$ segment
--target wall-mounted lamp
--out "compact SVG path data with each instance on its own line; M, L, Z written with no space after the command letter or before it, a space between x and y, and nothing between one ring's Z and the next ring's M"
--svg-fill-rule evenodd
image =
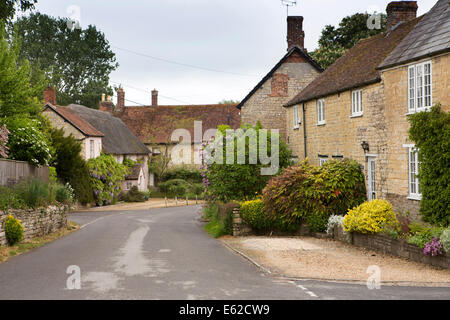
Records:
M364 141L363 141L361 145L365 153L369 152L370 150L370 148L368 142Z

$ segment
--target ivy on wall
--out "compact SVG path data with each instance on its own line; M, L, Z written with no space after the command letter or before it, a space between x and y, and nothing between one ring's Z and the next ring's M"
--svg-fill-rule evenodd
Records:
M420 204L420 212L424 221L439 225L447 226L450 225L450 212L449 208L450 194L450 114L441 110L441 104L436 104L429 112L422 112L411 115L408 119L411 125L409 133L410 139L415 142L415 146L419 149L420 170L418 175L422 193L422 200Z

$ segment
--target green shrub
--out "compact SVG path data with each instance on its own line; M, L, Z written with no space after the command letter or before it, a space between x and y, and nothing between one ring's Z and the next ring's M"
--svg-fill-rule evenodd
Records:
M443 246L445 251L449 254L450 254L450 228L448 228L444 230L441 235L440 240Z
M58 179L56 169L55 167L50 166L49 169L49 179L51 183L56 183Z
M349 210L343 221L343 227L346 232L357 232L365 234L374 234L383 232L387 230L400 230L400 225L392 206L388 201L376 199L369 202L366 202L355 208Z
M321 213L311 213L313 214L308 214L306 217L306 222L311 232L325 232L327 229L328 221L329 217L327 214Z
M332 160L320 167L310 165L307 161L285 169L282 174L271 179L263 192L263 200L267 213L274 218L279 218L284 224L293 228L300 225L303 220L310 223L313 230L325 232L328 219L331 215L345 215L348 210L361 204L366 198L366 193L364 176L357 162L346 159L342 161Z
M24 233L23 227L20 221L9 214L4 223L4 227L8 244L12 246L13 245L19 242L23 239Z
M90 174L86 161L81 156L81 144L71 135L66 137L63 130L55 130L57 129L51 131L51 136L54 147L56 151L56 157L54 157L53 165L56 169L57 177L64 183L69 183L74 190L75 197L81 204L85 205L93 202L94 200Z
M236 136L232 139L219 141L219 138L205 148L206 153L214 153L213 150L223 149L223 159L218 159L214 163L213 158L206 159L207 164L205 169L203 182L207 188L207 193L209 197L222 201L243 200L252 199L263 190L271 176L262 174L261 169L269 169L269 165L264 165L258 160L256 164L249 164L249 146L251 142L249 138L243 138L244 131L253 130L258 137L262 128L260 122L255 127L247 126L243 129L236 132ZM291 164L291 152L281 137L278 135L273 139L279 141L279 171L272 174L276 174L284 168ZM245 164L240 164L236 163L238 146L238 140L245 142ZM234 148L233 161L234 164L227 164L227 145ZM272 138L270 132L267 135L267 154L271 155L272 145ZM218 131L225 137L229 126L219 126ZM257 153L261 152L258 145ZM222 160L222 164L218 163Z
M184 180L180 179L173 179L159 184L158 186L161 191L171 197L177 196L178 197L183 197L188 191L192 190L193 186L188 182Z
M410 139L415 142L415 146L419 149L420 170L418 175L420 182L422 197L420 204L420 212L424 221L434 224L448 226L450 225L450 216L449 212L450 200L450 170L448 170L450 161L450 113L442 111L439 104L427 112L421 112L408 116L409 121L411 126L409 131Z
M15 189L11 188L4 187L0 187L0 210L6 212L11 208L18 209L27 207L26 206L24 202L23 199L21 199L18 193Z
M67 183L66 185L58 185L56 189L56 194L55 198L59 203L68 204L73 204L74 200L74 191L71 186Z
M8 119L8 128L10 132L8 144L9 152L9 158L15 160L26 161L36 166L48 165L52 158L52 154L51 145L49 139L43 131L41 122L37 120L24 117Z
M51 193L49 189L49 184L36 179L29 181L25 181L19 184L15 187L18 193L18 195L24 202L27 207L32 208L36 208L41 206L45 206L51 203Z
M244 202L240 204L240 211L243 221L253 229L255 230L266 231L273 227L273 219L266 214L264 207L264 202L260 199L256 199L258 200L253 200Z
M191 183L200 183L202 182L202 178L201 171L197 169L184 167L178 167L170 170L166 172L162 175L162 181L165 182L171 180L173 180L178 179L187 181Z
M217 238L226 235L232 235L233 229L232 230L233 209L239 206L237 203L210 203L202 209L204 213L204 217L210 221L205 225L205 229L212 237Z
M124 193L122 192L119 197L119 200L127 202L145 202L147 199L148 201L148 196L144 193L139 191L137 186L133 186L128 192Z
M441 227L429 227L421 223L415 222L410 225L410 233L408 237L408 242L417 246L423 249L425 248L426 243L431 242L435 238L440 238L442 233L445 229Z

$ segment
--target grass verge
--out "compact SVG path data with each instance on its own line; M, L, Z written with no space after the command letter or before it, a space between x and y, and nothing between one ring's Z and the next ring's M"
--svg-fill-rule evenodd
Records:
M29 251L40 247L55 240L65 236L80 228L77 224L69 220L66 228L62 228L54 232L44 236L24 240L17 244L13 246L0 246L0 263L7 261L11 257L19 255Z

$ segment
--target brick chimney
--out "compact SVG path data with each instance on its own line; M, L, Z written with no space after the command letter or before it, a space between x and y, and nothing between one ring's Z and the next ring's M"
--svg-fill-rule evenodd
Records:
M122 87L120 87L117 92L117 100L116 111L121 111L125 106L125 93Z
M45 104L49 103L53 105L56 105L56 91L54 87L52 86L48 86L44 91L44 100Z
M158 105L158 92L155 88L153 91L152 89L152 107L157 107Z
M389 3L386 9L387 13L387 30L388 32L400 22L406 22L411 20L417 17L417 12L418 8L417 1L394 1Z
M301 16L288 16L287 21L287 33L288 51L294 46L298 46L303 49L304 49L304 40L305 34L303 30L303 19L305 19Z

